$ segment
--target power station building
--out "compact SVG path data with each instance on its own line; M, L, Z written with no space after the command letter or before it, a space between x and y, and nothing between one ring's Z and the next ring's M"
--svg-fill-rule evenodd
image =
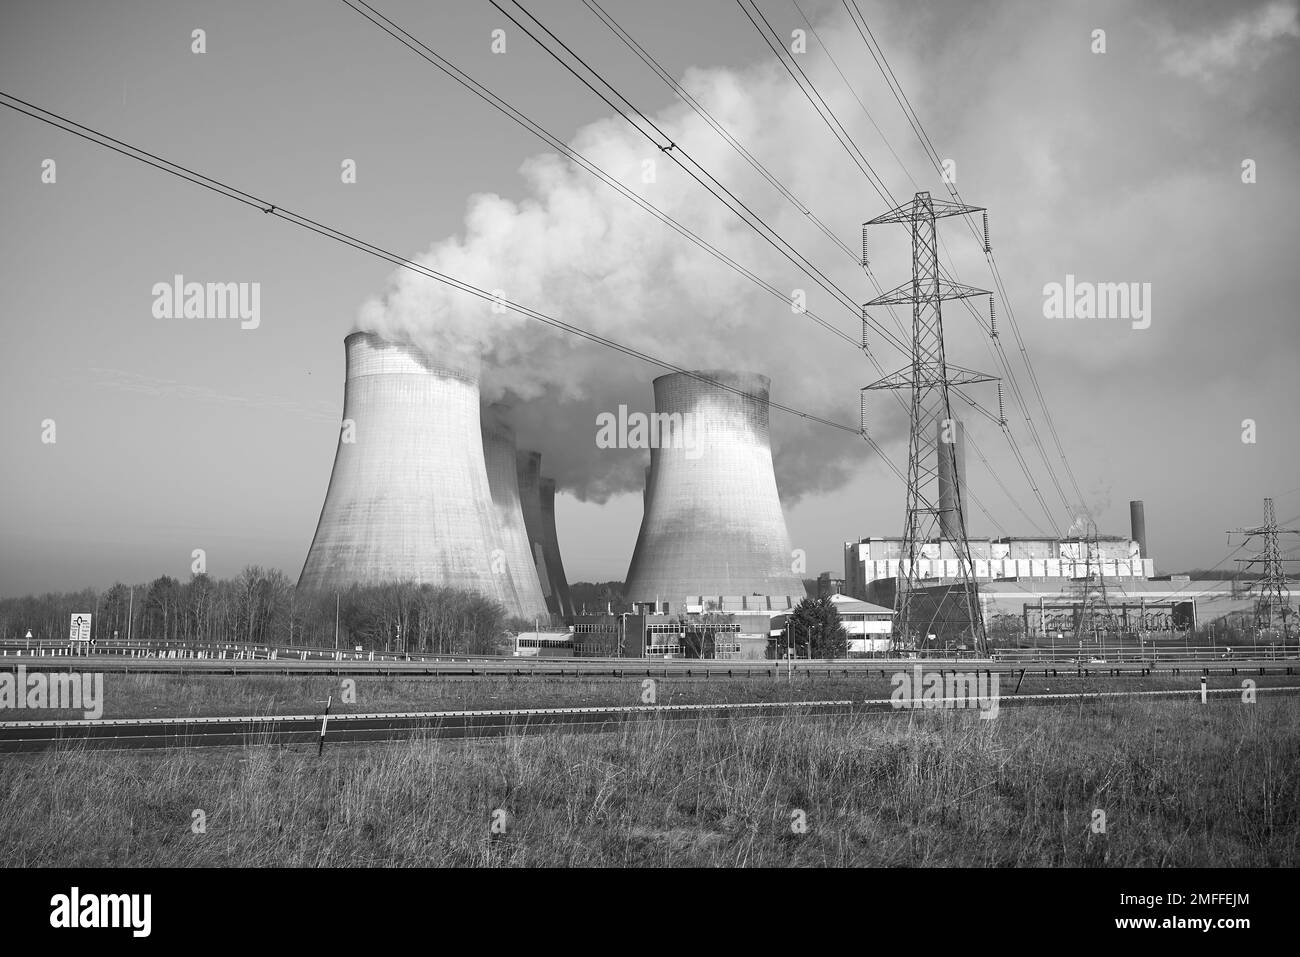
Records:
M1006 538L991 540L970 540L971 559L975 565L974 577L981 581L1022 578L1073 579L1098 571L1107 579L1145 579L1154 576L1154 560L1141 554L1141 547L1137 540L1109 537L1090 542L1084 539ZM898 537L872 537L845 544L845 580L849 595L871 601L892 600L893 584L903 566L902 554L903 540ZM919 577L937 582L956 578L959 573L959 560L954 548L946 542L920 545Z

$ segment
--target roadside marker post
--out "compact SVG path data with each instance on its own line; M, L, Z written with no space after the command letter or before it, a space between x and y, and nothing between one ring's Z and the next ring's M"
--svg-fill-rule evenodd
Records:
M323 745L324 745L330 707L332 702L332 694L327 699L326 709L322 719L318 750L318 757L323 754Z

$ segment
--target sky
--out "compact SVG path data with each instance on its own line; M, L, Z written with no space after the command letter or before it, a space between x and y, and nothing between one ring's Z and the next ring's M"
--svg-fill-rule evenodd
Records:
M1036 535L1088 508L1104 533L1127 533L1129 499L1145 500L1150 550L1163 571L1212 566L1229 552L1224 530L1259 522L1268 495L1284 520L1300 512L1295 258L1300 238L1300 17L1296 2L858 2L868 26L966 203L988 208L992 244L1020 340L998 302L1003 345L1044 447L1038 448L1007 380L1007 422L1044 505L996 424L970 410L962 416L980 454L968 455L972 535ZM318 519L339 434L345 335L359 327L485 352L484 392L517 405L516 427L560 481L556 524L572 580L622 579L637 539L644 451L597 449L595 416L622 403L648 411L657 369L459 294L6 109L0 111L0 287L6 347L1 352L0 597L189 574L195 548L218 577L257 563L298 575ZM352 234L679 365L756 370L772 377L772 400L857 428L860 387L879 376L862 353L682 238L338 2L9 2L0 7L0 89ZM887 190L882 196L835 139L735 2L601 5L852 251L864 222L921 190L948 195L841 2L759 0L788 49L807 30L800 64ZM373 5L618 180L781 291L804 290L812 312L856 340L856 315L795 268L485 0L434 4L387 0ZM858 303L877 294L858 265L682 103L580 0L524 1L529 10ZM902 532L904 486L858 436L773 410L774 462L794 546L807 552L809 574L843 569L843 541ZM154 285L185 281L260 283L260 322L156 316ZM1140 284L1147 318L1048 318L1044 287L1078 281ZM945 304L949 361L998 373L987 336L959 303ZM941 221L944 260L962 283L990 288L983 252L959 219ZM872 227L872 271L887 289L908 279L911 253L905 228ZM894 463L906 462L906 421L889 396L873 394L868 429ZM1022 340L1066 457L1059 456L1019 349ZM906 361L873 331L873 351L888 372ZM996 410L992 385L968 390Z

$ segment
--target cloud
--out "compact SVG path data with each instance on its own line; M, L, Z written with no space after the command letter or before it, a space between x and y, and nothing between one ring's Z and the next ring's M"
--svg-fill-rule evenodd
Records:
M858 306L836 302L620 117L583 126L570 141L573 149L630 190L771 284L765 291L566 158L553 154L534 155L520 167L528 192L518 200L487 193L470 197L462 235L434 242L420 263L686 369L754 371L771 377L773 400L857 429L859 385L877 377L854 344L860 337ZM511 402L519 442L543 452L543 468L571 493L597 501L642 488L645 452L596 448L596 415L626 405L633 411L653 408L652 378L669 370L630 359L512 312L493 312L490 304L409 273L395 274L386 293L364 304L358 325L365 330L415 343L443 356L482 355L484 399ZM790 148L827 133L774 58L744 70L691 68L682 79L694 98L813 209L839 211L833 229L851 243L870 207L848 208L838 197L859 191L854 166ZM697 114L677 100L652 118L704 168L845 289L863 290L857 258L823 236ZM788 501L814 490L838 487L867 453L857 434L816 426L774 410L772 422L779 483ZM808 308L850 338L835 338L789 305L795 289L807 290ZM829 95L845 118L858 109L842 86ZM897 411L875 423L882 439L899 432ZM900 232L893 245L904 252L907 238ZM864 118L850 123L863 136Z
M1214 92L1166 71L1162 60L1124 52L1158 48L1163 35L1186 68L1247 64L1293 33L1295 5L1265 7L1218 27L1170 32L1181 7L1139 8L1116 2L1103 22L1131 41L1094 56L1088 41L1095 16L1065 7L1013 1L974 23L949 22L923 5L864 4L866 16L941 157L954 157L963 200L989 208L992 242L1015 314L1072 465L1093 496L1109 497L1095 482L1111 451L1096 423L1129 423L1135 414L1170 408L1164 438L1194 443L1204 436L1202 397L1188 383L1236 382L1251 395L1276 388L1260 364L1284 362L1297 343L1287 257L1300 239L1296 178L1296 104L1260 72L1224 72ZM526 192L516 199L487 193L471 198L462 235L434 242L423 261L510 298L688 368L752 370L771 376L773 400L856 426L860 387L880 376L862 356L561 157L544 153L523 163ZM445 350L483 349L485 397L514 400L520 442L538 447L562 488L595 501L642 487L645 454L595 448L596 413L651 408L653 368L401 273L362 311L362 327ZM861 223L887 209L776 61L769 57L743 69L695 68L683 72L683 84L838 236L855 247ZM783 291L804 288L812 310L855 336L856 320L617 117L582 127L569 142L601 168ZM918 188L947 195L846 16L833 12L816 29L855 87L851 94L815 42L801 63L899 202ZM656 123L840 285L865 300L875 295L859 268L684 105L675 103L652 114ZM838 488L854 471L878 471L860 439L772 412L777 479L786 501ZM1092 282L1151 282L1155 305L1152 326L1044 319L1042 288L1069 273ZM960 304L944 305L947 356L952 363L999 373L978 325ZM905 281L911 266L906 228L893 225L872 235L872 269L886 288ZM939 229L960 281L989 287L981 252L961 222L947 219ZM868 404L867 426L897 462L905 460L906 421L892 398L876 393ZM1060 465L1057 453L1037 450L1007 382L1007 416L1043 487ZM1004 342L1035 423L1050 438L1000 304ZM873 334L873 348L889 373L907 361ZM1239 165L1247 155L1260 160L1260 186L1243 185ZM915 181L906 176L852 94L856 92ZM1025 489L1015 461L1004 454L990 464ZM1125 478L1147 449L1122 453ZM1252 339L1240 335L1234 316L1249 316ZM992 386L969 390L988 407ZM641 180L648 160L655 160L653 183ZM879 496L900 496L892 483Z
M1284 45L1285 39L1300 37L1300 14L1295 3L1274 2L1234 17L1228 22L1209 32L1164 37L1165 50L1162 61L1165 68L1180 76L1195 77L1207 82L1213 81L1221 74L1245 67L1255 68Z

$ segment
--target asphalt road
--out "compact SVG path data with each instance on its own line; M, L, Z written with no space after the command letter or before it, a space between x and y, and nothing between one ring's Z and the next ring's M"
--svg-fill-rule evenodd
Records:
M537 733L610 732L644 719L675 722L771 719L787 716L814 717L898 713L890 698L863 701L838 700L814 702L574 708L394 713L340 716L312 715L268 717L173 718L0 722L0 752L31 752L61 749L131 750L260 745L318 746L323 730L326 744L373 743L414 738L461 739ZM1005 695L998 698L998 708L1043 707L1077 704L1082 700L1126 699L1195 700L1200 689L1174 691L1104 692ZM1277 688L1259 688L1260 699L1300 693L1300 685ZM1208 690L1210 698L1232 700L1242 692L1237 688Z
M0 671L15 671L21 664L29 674L38 671L206 675L296 675L527 676L623 676L735 678L794 675L861 675L878 672L887 675L920 665L926 670L992 671L1001 674L1047 674L1051 676L1144 675L1288 675L1300 673L1300 659L1138 662L1021 662L978 659L873 659L796 661L789 664L771 660L743 661L632 659L488 658L395 661L345 660L185 659L127 658L117 655L0 657Z

